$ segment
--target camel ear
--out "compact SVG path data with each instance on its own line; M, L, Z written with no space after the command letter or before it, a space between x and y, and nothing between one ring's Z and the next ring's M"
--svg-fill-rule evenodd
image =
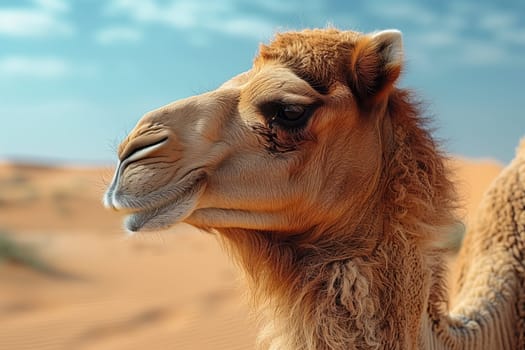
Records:
M350 87L359 100L365 104L380 100L386 96L392 89L401 72L403 60L403 52L402 35L400 31L396 30L385 30L362 36L356 41L355 46L350 63L348 81Z

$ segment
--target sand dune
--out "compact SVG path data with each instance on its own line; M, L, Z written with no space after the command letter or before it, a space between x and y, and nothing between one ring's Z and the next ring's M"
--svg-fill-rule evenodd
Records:
M256 328L243 297L244 288L237 272L212 235L200 232L186 225L180 225L167 233L147 234L128 237L121 231L121 218L103 209L100 200L105 184L111 175L111 169L50 168L11 164L0 166L0 230L16 240L33 246L52 269L43 272L8 262L0 265L0 349L246 349L254 348ZM450 163L455 169L464 206L462 214L468 224L469 215L477 205L485 188L502 168L495 162L479 162L457 159Z
M229 348L244 348L254 340L254 331L247 323L249 318L236 282L237 276L224 255L219 250L212 237L184 228L161 239L155 236L124 240L120 237L103 237L96 235L56 234L53 238L35 236L48 261L68 273L67 277L51 277L18 267L2 266L0 273L6 286L1 289L0 344L10 349L217 349L217 343Z

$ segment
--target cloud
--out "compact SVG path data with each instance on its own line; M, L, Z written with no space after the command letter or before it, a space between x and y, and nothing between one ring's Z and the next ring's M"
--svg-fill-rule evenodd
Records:
M368 3L368 10L371 14L392 20L392 19L425 25L429 25L435 23L438 17L431 11L425 7L414 3L400 3L393 6L389 3L378 3L374 2L372 3Z
M259 18L235 18L223 23L219 21L215 22L212 27L219 28L224 33L230 34L236 36L240 36L253 37L257 39L263 36L270 35L274 30L275 25L263 19Z
M462 49L458 55L458 59L464 63L471 65L486 66L486 65L499 64L510 62L511 58L511 54L501 45L496 45L492 43L482 42L470 42L462 44Z
M62 18L62 14L69 11L69 5L63 1L55 0L36 0L34 6L27 8L0 8L0 35L16 37L42 37L57 36L71 36L74 32L74 28L69 22Z
M487 31L490 36L497 40L510 46L525 47L525 26L521 25L519 18L515 13L504 11L494 11L484 14L480 19L479 24L481 28Z
M71 9L69 3L63 0L34 0L34 2L40 9L55 12L67 12Z
M129 27L123 27L113 26L115 27L110 27L99 30L95 35L95 40L99 43L103 45L107 45L117 43L134 43L138 42L142 40L143 36L142 32L135 28Z
M420 47L435 49L449 48L453 46L458 46L461 40L457 34L453 32L445 30L440 31L426 31L422 33L418 33L414 35L411 39Z
M37 79L61 79L73 77L78 78L88 79L99 76L100 71L100 67L96 62L88 61L83 61L79 62L70 60L55 56L33 56L12 55L0 57L0 79L22 79L26 78Z
M13 78L28 77L32 78L51 79L62 78L72 73L72 67L68 62L62 59L54 57L34 57L12 56L7 56L9 57L0 58L0 77Z
M511 45L517 45L523 47L521 48L525 47L525 28L520 28L516 29L512 29L504 31L499 31L496 35L499 39Z
M514 27L514 25L518 23L518 18L516 14L512 13L505 12L499 11L491 11L491 12L483 14L479 20L480 26L485 29L490 30L500 30L505 28Z
M268 11L273 14L291 15L295 15L299 14L304 15L309 13L317 15L322 14L325 8L326 3L321 0L311 0L307 1L301 0L290 0L286 1L278 0L253 0L249 2L249 3L255 6L260 10ZM238 1L239 3L242 1Z
M185 0L181 1L161 2L153 0L138 1L134 0L113 0L107 8L107 14L111 16L123 16L139 23L159 24L185 31L201 31L209 34L216 33L259 40L268 38L273 33L276 24L263 15L241 11L240 1L229 0L210 2L200 2Z

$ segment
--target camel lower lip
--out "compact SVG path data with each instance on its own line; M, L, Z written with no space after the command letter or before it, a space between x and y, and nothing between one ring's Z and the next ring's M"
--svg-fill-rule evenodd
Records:
M179 196L172 201L154 208L141 210L133 213L127 216L125 222L125 228L131 232L148 231L165 229L177 223L182 221L192 213L196 206L199 197L205 186L204 176L197 178L192 185Z
M169 205L162 206L158 208L140 211L131 214L126 217L125 224L126 229L132 232L137 232L147 228L149 223L160 215L166 215L173 210L176 209L176 204L167 204ZM178 218L174 218L175 220Z

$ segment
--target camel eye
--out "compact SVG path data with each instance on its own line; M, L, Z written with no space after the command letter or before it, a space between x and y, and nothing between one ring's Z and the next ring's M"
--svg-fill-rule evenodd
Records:
M303 116L305 112L305 108L303 106L295 105L285 105L279 110L277 118L284 119L288 121L295 121L299 119Z
M274 121L282 126L290 128L295 128L303 126L306 122L310 114L308 107L300 105L281 105L277 110L273 119Z
M268 125L276 125L285 129L299 129L304 127L313 113L321 104L317 102L310 104L295 104L285 103L281 101L273 101L271 102L265 103L259 106L260 113L266 118Z

